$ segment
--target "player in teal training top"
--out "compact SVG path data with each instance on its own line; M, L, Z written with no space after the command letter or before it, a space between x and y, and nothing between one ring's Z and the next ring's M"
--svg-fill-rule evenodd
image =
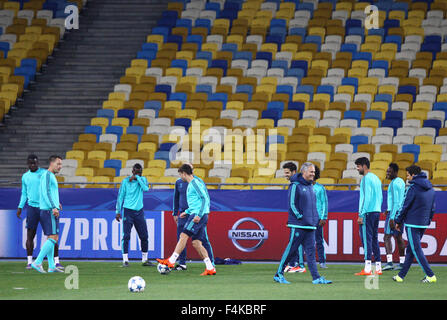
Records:
M328 200L326 190L324 186L316 182L320 177L320 170L318 166L315 166L315 172L314 183L313 187L315 194L317 202L317 210L319 217L319 221L317 227L315 236L318 259L321 268L327 268L326 263L326 257L324 247L324 232L323 228L326 223L328 215Z
M355 161L359 174L364 176L361 181L360 186L359 211L358 222L360 235L364 250L365 268L360 272L354 275L372 275L371 262L372 254L374 254L376 265L375 274L382 274L380 251L378 239L378 228L381 210L382 198L382 184L379 178L374 173L370 172L370 164L369 159L365 157L361 157Z
M121 213L122 211L123 231L121 245L123 260L123 267L128 267L129 265L128 255L129 245L132 228L134 225L141 242L142 260L142 266L154 266L148 259L148 231L143 209L143 192L150 190L146 178L141 176L143 169L141 165L137 163L133 167L131 176L124 179L121 185L116 205L116 220L121 221Z
M183 231L180 235L179 240L173 253L168 259L156 259L161 264L166 265L171 268L174 268L174 265L177 259L185 247L189 238L191 237L193 246L205 263L206 269L201 275L203 276L216 274L216 270L209 256L207 251L203 245L201 239L203 239L207 224L210 210L210 200L205 183L200 179L194 176L191 166L188 164L183 164L178 170L181 180L188 182L187 193L187 199L188 207L184 212L180 213L180 217L189 217L185 223Z
M386 251L387 264L383 267L383 271L390 270L401 270L405 259L405 243L402 237L403 228L399 230L390 227L390 220L394 220L395 217L403 202L405 191L405 181L397 176L399 169L398 165L394 163L390 163L387 172L387 179L391 180L388 188L387 197L387 209L386 214L384 242ZM391 239L393 236L398 247L400 263L394 267L393 260Z
M49 263L48 272L64 272L62 269L56 268L54 260L54 248L58 241L59 225L59 218L61 207L59 199L58 184L55 174L59 172L62 167L62 158L58 156L54 155L49 158L49 169L43 173L40 182L40 196L39 200L40 214L40 222L44 233L48 238L42 247L38 256L35 261L30 266L41 273L46 273L42 266L43 260L46 256Z

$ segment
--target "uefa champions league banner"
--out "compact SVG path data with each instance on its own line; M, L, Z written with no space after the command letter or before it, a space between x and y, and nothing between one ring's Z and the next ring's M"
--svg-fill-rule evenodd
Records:
M287 243L289 236L286 226L287 216L287 190L209 190L211 201L211 213L208 226L208 233L216 257L256 260L278 260ZM63 206L60 223L60 257L67 258L100 259L121 258L121 224L115 220L115 208L118 189L72 189L60 188L60 200ZM358 191L328 191L329 209L328 221L324 229L327 259L331 261L361 261L363 257L357 223ZM174 248L176 240L176 229L171 215L173 196L173 190L164 190L156 189L144 193L144 207L149 236L149 258L168 256ZM0 189L0 257L25 257L26 230L25 226L26 208L22 214L21 220L16 217L16 209L19 202L21 192L19 188ZM435 262L447 262L447 213L447 192L436 192L436 215L422 240L423 249L429 260ZM140 245L135 230L132 230L129 252L129 258L141 258ZM384 217L382 215L379 227L379 239L384 255L383 238ZM35 247L39 248L45 240L39 225ZM188 258L197 259L194 249L188 247Z
M59 236L59 255L63 258L119 259L122 257L121 246L122 224L115 219L115 213L111 211L67 210L63 210L60 217ZM18 219L15 210L0 210L0 257L26 257L26 208L22 219ZM149 245L148 254L150 258L159 258L163 252L163 221L164 217L160 211L145 211L145 215L149 238ZM133 228L129 246L129 258L141 258L141 246L136 232ZM35 241L35 248L40 248L46 239L39 224ZM37 255L38 250L34 250Z

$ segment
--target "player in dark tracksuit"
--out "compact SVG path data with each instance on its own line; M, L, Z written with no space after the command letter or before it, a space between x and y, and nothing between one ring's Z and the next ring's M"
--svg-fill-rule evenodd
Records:
M179 238L181 233L183 232L184 226L188 218L187 216L182 218L178 215L188 209L187 194L188 182L178 179L175 184L173 204L173 213L174 219L177 224L177 242ZM206 231L203 239L201 239L203 245L207 251L210 259L214 265L214 258L212 248L208 238ZM179 257L179 262L174 269L179 271L187 269L186 264L186 247L182 252ZM197 180L201 178L196 177Z
M274 281L287 284L290 283L284 277L284 271L285 267L298 249L302 244L306 255L308 267L313 279L313 284L327 284L332 282L319 275L315 258L315 232L319 217L316 206L316 199L312 184L315 173L315 166L311 163L304 163L301 169L301 173L293 175L290 179L291 183L289 187L288 196L289 207L287 227L291 228L289 242L284 252L277 271L274 277Z
M391 228L395 224L397 229L401 229L403 223L405 225L408 241L403 267L398 274L392 278L398 282L402 282L415 258L425 273L425 277L421 281L425 283L436 282L436 278L423 252L421 245L421 239L427 227L429 226L435 211L435 192L425 173L421 173L420 167L414 165L407 168L407 180L409 180L410 185L405 192L403 205L396 215L395 219L390 221Z

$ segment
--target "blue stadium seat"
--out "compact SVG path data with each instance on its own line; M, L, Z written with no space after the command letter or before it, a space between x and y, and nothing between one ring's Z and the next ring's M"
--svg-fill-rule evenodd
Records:
M436 130L436 137L439 133L439 129L442 128L442 121L434 119L423 120L423 127L428 127L435 128Z
M212 86L210 85L196 85L196 92L201 92L209 94L207 95L212 94Z
M129 124L131 127L132 123L132 122L135 117L135 111L130 109L119 109L117 113L117 117L121 117L129 119Z
M145 133L144 127L140 126L128 126L126 130L126 134L134 134L138 136L138 143L140 143L142 135L146 134Z
M397 94L411 94L413 96L413 100L415 100L417 93L417 88L415 86L408 85L404 86L399 86Z
M378 120L379 125L379 127L382 121L382 113L381 111L373 110L368 110L370 111L366 111L364 115L364 119L373 119Z
M94 134L98 137L97 138L96 142L99 142L99 138L102 133L103 129L101 126L86 126L84 132L85 133Z
M272 54L273 53L269 52L258 51L256 54L256 59L259 60L264 60L268 61L268 67L271 68L272 60Z
M362 112L357 110L346 110L343 115L343 119L353 119L358 121L358 125L359 127L361 122L362 116Z
M304 102L294 101L289 101L287 110L295 110L299 111L300 115L300 118L302 118L302 115L305 109L305 105Z
M178 118L174 120L174 125L177 126L181 126L185 127L185 130L188 131L192 123L192 120L188 118Z
M271 109L269 110L264 110L262 113L261 118L266 119L273 119L274 121L274 125L277 126L277 123L280 118L281 120L282 115L282 111L278 109Z
M168 100L171 101L180 101L182 104L182 109L184 109L186 101L187 101L187 94L182 92L175 92L171 93Z
M281 101L269 101L267 105L267 110L277 110L284 111L284 103Z
M389 127L394 129L394 135L398 134L397 133L397 129L401 127L402 127L402 120L398 119L384 119L382 123L382 127Z
M120 142L120 139L123 133L123 127L119 126L107 126L106 129L105 133L108 134L113 134L117 135L117 142Z
M402 153L411 153L415 156L414 157L416 163L418 161L418 157L420 152L420 146L415 144L409 144L407 145L403 145L402 148Z
M156 113L158 117L158 112L161 110L162 106L162 102L160 101L145 101L144 104L144 109L151 109L156 110Z
M435 102L433 105L433 110L436 111L438 110L447 112L447 102Z
M353 147L353 152L357 152L357 149L358 145L363 144L368 144L368 138L367 136L363 136L360 135L356 136L351 136L350 141L354 148Z
M388 107L390 108L392 104L393 100L393 96L390 94L377 94L376 93L374 102L386 102L388 103Z
M285 93L289 95L289 100L291 100L293 96L294 92L294 90L293 86L289 85L278 85L276 89L276 93Z
M97 112L96 117L104 117L109 119L109 124L110 126L111 122L115 115L115 111L111 109L98 109Z
M115 159L109 159L104 161L104 168L112 168L116 170L115 176L120 176L120 171L122 167L122 163L121 160Z

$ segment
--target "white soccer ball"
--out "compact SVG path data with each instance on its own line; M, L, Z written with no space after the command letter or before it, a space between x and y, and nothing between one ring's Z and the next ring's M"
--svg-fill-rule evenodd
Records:
M143 292L145 288L146 284L144 279L139 276L135 276L131 278L130 277L128 284L128 288L130 292Z
M157 269L160 274L165 275L170 273L171 269L167 266L159 263L157 266Z

